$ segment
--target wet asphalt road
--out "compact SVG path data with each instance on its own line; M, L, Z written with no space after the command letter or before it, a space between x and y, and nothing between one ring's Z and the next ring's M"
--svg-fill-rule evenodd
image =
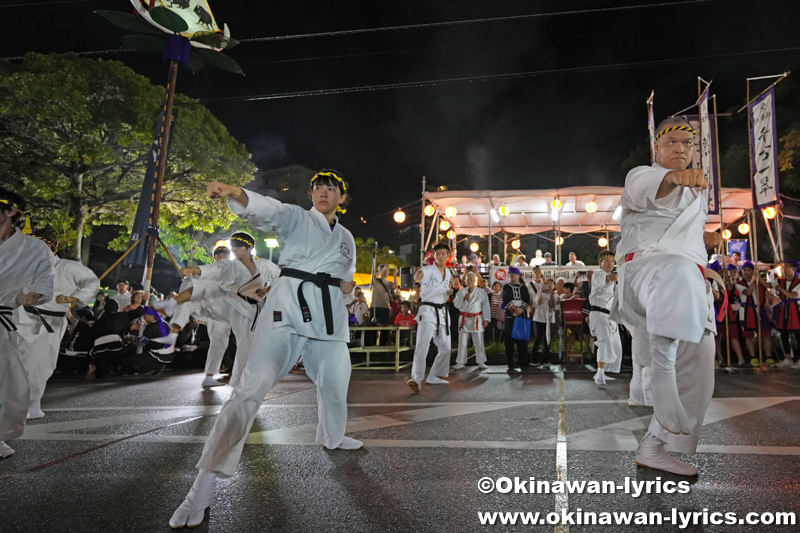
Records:
M348 435L366 442L360 451L328 451L313 443L316 409L316 389L303 372L293 372L270 393L258 415L236 476L218 483L215 499L206 521L197 531L328 531L383 532L568 531L551 525L481 525L478 512L552 512L560 505L573 512L670 511L746 512L791 511L800 516L800 370L763 374L730 374L718 371L714 397L697 455L688 458L701 472L685 494L571 494L559 503L553 494L481 493L478 480L504 477L555 481L557 474L557 440L563 399L566 458L561 470L567 480L596 480L681 481L680 477L637 467L633 461L636 443L644 434L653 410L626 406L629 374L602 388L595 385L588 370L570 369L561 377L556 368L509 376L501 366L481 372L471 367L451 373L451 385L427 386L414 396L405 384L406 374L389 372L354 372L350 385ZM24 437L11 443L17 454L0 462L0 490L0 532L130 532L169 531L168 520L191 486L203 442L231 388L200 389L200 373L166 372L158 377L133 377L91 382L64 375L51 379L42 403L46 418L31 422ZM800 526L700 524L682 531L800 531ZM656 527L570 525L568 532L656 530ZM679 531L673 524L657 529Z

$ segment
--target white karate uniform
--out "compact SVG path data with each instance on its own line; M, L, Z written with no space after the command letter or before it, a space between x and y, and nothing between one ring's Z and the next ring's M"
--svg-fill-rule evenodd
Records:
M230 338L231 328L230 324L214 319L206 318L207 329L209 336L209 346L205 368L205 373L208 375L216 374L220 369L223 357L229 344Z
M598 311L590 311L589 318L590 333L596 339L595 344L597 348L597 363L605 363L604 372L616 373L620 371L622 359L622 346L617 323L610 319L608 314ZM590 305L609 310L613 300L616 286L614 282L606 283L607 273L601 269L593 274L589 299Z
M261 303L257 306L247 302L238 294L238 289L254 277L241 261L220 261L200 266L201 273L198 279L192 279L193 289L190 303L200 306L187 308L202 316L229 324L237 340L237 351L229 383L233 387L238 385L248 360L257 317L261 310ZM281 269L268 259L254 259L257 274L260 278L260 284L264 286L277 280ZM176 310L176 316L180 315L180 321L188 312ZM186 325L173 320L173 323L182 327Z
M319 419L316 441L331 449L340 445L343 440L347 416L347 392L351 371L351 364L347 344L349 337L347 302L352 301L352 293L344 295L337 286L328 286L323 289L306 282L301 288L309 308L311 320L305 323L296 292L303 280L281 276L273 285L257 325L248 362L239 385L220 411L197 467L216 473L220 477L230 477L234 473L254 418L268 391L289 372L302 354L307 375L317 384L318 413ZM258 229L266 231L277 231L284 245L281 255L281 267L298 269L311 273L323 272L346 281L352 281L356 262L356 251L353 235L338 222L332 229L324 216L314 208L307 211L295 205L283 204L271 198L245 190L249 202L247 208L229 199L228 204L232 211ZM328 290L331 297L333 334L328 334L323 305L322 290Z
M490 303L486 291L476 287L468 299L466 297L469 292L468 288L460 289L454 299L454 305L461 313L476 314L478 316L459 316L459 342L456 363L460 365L465 365L467 361L468 340L471 334L475 353L477 364L485 363L487 359L484 347L483 336L484 329L483 321L491 321Z
M415 319L418 323L416 344L411 374L411 379L420 384L425 377L426 361L430 343L432 339L438 348L438 353L430 370L430 374L436 377L443 378L449 376L449 369L451 350L451 341L449 323L449 310L446 304L449 297L448 293L451 276L449 269L445 268L444 278L435 264L420 268L424 278L419 282L421 286L421 302L439 304L445 304L443 308L437 309L428 305L421 305ZM437 328L437 314L439 327Z
M20 307L15 310L15 317L17 321L19 353L29 379L31 401L37 401L42 398L46 384L56 367L60 344L67 327L67 317L44 316L41 318ZM56 303L55 298L61 295L77 298L76 306L83 307L96 295L100 288L100 281L92 270L77 261L62 259L54 255L54 297L52 301L34 307L43 311L66 314L72 305L67 303L62 304ZM53 330L51 334L43 325L42 320L48 321Z
M652 397L651 388L652 370L649 365L650 363L650 351L649 336L646 332L634 328L631 332L632 336L632 350L633 372L630 384L630 390L629 397L632 402L642 406L652 406Z
M610 318L649 333L652 375L651 384L654 412L650 427L651 433L683 453L695 453L705 412L712 396L714 383L713 367L715 322L712 293L698 266L707 264L707 257L703 237L708 210L707 194L681 187L675 188L666 198L656 199L657 191L668 170L657 164L650 167L642 166L631 170L627 177L622 197L621 238L617 251L619 283ZM633 260L625 262L626 254L635 253ZM677 433L666 431L664 424Z
M42 295L36 305L44 304L53 298L53 254L42 240L26 235L16 228L14 235L0 245L0 442L19 437L24 431L28 408L30 403L30 390L27 375L19 355L17 341L18 337L12 314L18 306L16 299L20 294L34 292Z

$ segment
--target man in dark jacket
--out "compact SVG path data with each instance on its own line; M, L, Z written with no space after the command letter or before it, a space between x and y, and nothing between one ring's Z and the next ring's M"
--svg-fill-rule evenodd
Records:
M516 368L514 361L514 345L517 349L520 367L529 367L531 358L527 348L528 339L518 340L512 338L515 320L529 320L528 309L531 304L530 294L525 284L521 282L521 271L513 266L508 269L510 280L503 288L502 292L506 318L504 326L505 330L505 349L509 371L514 372Z
M186 326L179 332L175 348L177 353L173 365L174 367L189 368L204 368L210 342L206 324L199 323L194 316L191 316Z

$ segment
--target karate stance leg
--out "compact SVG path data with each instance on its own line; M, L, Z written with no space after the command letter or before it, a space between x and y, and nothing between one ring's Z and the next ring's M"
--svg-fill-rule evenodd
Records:
M26 421L26 416L29 404L30 392L27 375L19 356L16 336L16 332L8 332L3 329L0 333L0 459L13 454L14 450L7 446L4 441L17 438L24 432Z
M469 337L470 333L463 330L459 330L458 343L458 349L455 368L463 368L466 364L468 356L468 347Z
M476 362L481 368L486 366L487 357L485 352L484 341L484 332L473 332L472 335L473 345L475 349Z
M45 416L40 407L40 402L45 390L47 380L51 377L57 364L59 347L67 326L66 318L57 317L46 317L53 329L53 333L48 332L36 317L36 322L20 324L18 328L19 355L28 376L30 391L30 402L28 410L28 419L37 419Z
M344 436L347 417L347 394L351 373L351 362L346 343L339 341L308 340L303 351L303 360L307 375L317 386L318 415L319 419L316 438L316 442L330 449L340 448L355 449L362 447L362 442Z
M678 348L680 341L650 333L650 339L652 362L652 379L651 383L654 409L654 419L669 432L679 434L690 432L690 424L684 407L681 401L677 384L676 363Z
M449 373L451 353L451 341L450 332L443 322L438 333L434 338L434 342L438 348L438 353L432 365L426 382L430 384L447 384L448 382L442 378L448 377Z
M417 392L421 383L425 376L426 366L426 361L430 343L436 332L436 323L422 319L418 325L415 349L409 385L413 391L415 383Z
M214 375L219 372L224 354L228 345L231 329L230 325L217 320L208 320L207 325L207 329L209 336L209 346L205 368L205 378L202 385L207 387L222 385L224 384L214 379Z
M632 349L633 373L630 385L630 389L628 405L632 407L637 406L652 406L651 381L652 376L649 337L646 332L638 329L634 329L632 337Z

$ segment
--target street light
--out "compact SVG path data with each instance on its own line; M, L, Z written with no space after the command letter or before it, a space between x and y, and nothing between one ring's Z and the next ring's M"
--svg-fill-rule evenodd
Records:
M265 241L267 248L268 246L269 252L269 260L272 261L273 257L273 249L279 247L279 244L277 240L273 238L266 238Z
M394 214L394 219L396 223L400 224L404 222L406 218L406 216L402 209L398 209Z

